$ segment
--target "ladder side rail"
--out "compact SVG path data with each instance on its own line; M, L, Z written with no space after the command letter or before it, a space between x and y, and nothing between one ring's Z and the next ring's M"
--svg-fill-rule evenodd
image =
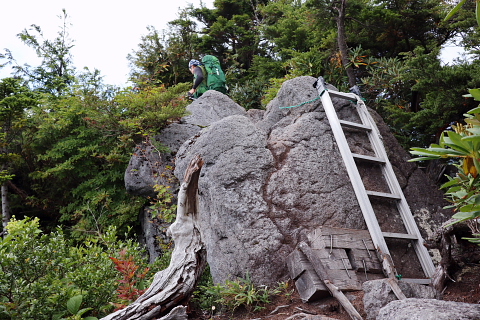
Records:
M335 110L328 91L317 84L322 103L343 160L345 165L362 212L372 239L376 249L389 256L390 254L384 238L368 196L350 149Z
M424 245L424 240L414 219L401 187L396 178L395 173L386 153L385 149L378 127L367 109L363 101L358 97L356 107L363 124L369 125L372 127L372 131L367 133L372 146L377 157L379 157L385 160L382 170L387 183L392 193L399 196L400 200L396 202L398 210L401 216L408 234L415 235L417 239L414 247L423 269L427 277L432 277L435 271L435 268L427 249Z

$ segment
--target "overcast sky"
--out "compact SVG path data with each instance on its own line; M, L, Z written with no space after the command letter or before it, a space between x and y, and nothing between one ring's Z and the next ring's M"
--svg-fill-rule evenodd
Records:
M72 50L74 66L79 70L86 66L91 70L98 69L104 77L105 83L121 86L126 86L129 71L127 55L137 48L142 36L148 33L147 26L152 25L159 31L167 28L167 22L178 18L179 8L184 8L191 4L198 8L201 2L209 8L213 8L213 0L135 0L131 1L101 0L2 0L0 6L2 14L0 21L0 52L4 52L4 48L10 49L15 59L21 64L27 63L33 66L39 65L34 50L22 43L17 34L35 24L41 27L46 39L54 39L63 21L57 16L62 16L62 9L66 9L71 25L69 31L70 38L74 40L74 46ZM0 69L0 79L10 76L10 69Z

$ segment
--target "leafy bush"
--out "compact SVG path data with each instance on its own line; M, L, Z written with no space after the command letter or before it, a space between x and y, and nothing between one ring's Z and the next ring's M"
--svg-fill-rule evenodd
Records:
M8 233L0 242L0 319L21 319L50 320L54 318L58 319L69 314L66 307L69 299L81 294L82 298L81 304L91 310L85 311L81 315L102 316L113 310L113 303L124 303L116 294L120 281L125 278L116 270L110 258L116 256L120 259L119 252L123 252L125 260L130 260L143 269L148 265L137 245L130 241L121 242L117 240L113 227L105 233L84 241L81 245L73 246L61 229L49 234L43 234L39 227L39 219L35 219L13 220L7 226ZM153 275L148 272L143 279L149 278ZM84 308L76 310L73 316Z
M245 279L227 280L224 285L214 285L211 277L207 280L207 284L199 285L199 289L196 293L196 301L199 302L202 309L209 309L214 310L218 307L223 307L229 312L233 312L241 307L245 307L249 312L254 311L258 311L264 308L266 304L270 303L272 297L282 292L280 289L281 287L271 289L266 286L255 286L251 280L249 273L247 272Z
M474 237L469 240L480 245L480 224L478 220L480 216L480 106L467 112L465 120L466 125L459 124L451 126L455 131L444 132L440 139L439 144L433 144L427 148L412 148L411 154L421 156L410 161L420 161L443 158L456 161L458 169L458 174L454 177L447 176L449 181L440 188L446 189L446 197L452 204L449 208L453 208L456 213L453 216L455 223L466 221L470 228ZM480 102L480 89L470 89L470 95Z
M177 205L173 203L174 196L171 190L171 186L168 186L156 184L153 189L157 192L157 198L152 201L152 205L150 208L155 211L153 213L154 217L159 218L163 221L169 223L173 223L176 217L176 213Z
M67 311L72 315L67 318L60 318L61 315L57 315L52 318L52 320L58 320L56 319L63 320L98 320L98 318L96 317L90 317L82 318L83 315L93 309L91 308L84 308L80 309L82 305L83 301L83 296L81 295L76 295L68 300L66 305Z
M115 100L121 113L119 124L125 128L127 132L143 135L153 135L161 131L168 123L185 115L185 107L189 102L186 98L185 94L189 89L192 84L183 83L167 88L163 86L155 87L148 87L139 91L135 91L127 90L118 94L115 98Z
M252 109L263 109L261 101L263 97L265 89L269 83L261 79L256 79L254 80L248 80L243 83L238 83L233 86L230 90L229 94L232 99L247 110Z
M150 269L146 266L139 274L140 267L135 262L133 256L128 256L125 249L120 252L120 258L110 257L114 263L118 271L122 274L122 278L117 289L118 297L122 303L117 303L113 304L119 309L122 309L135 300L146 291L147 285L146 287L145 279Z
M83 238L85 231L98 230L103 233L109 225L114 225L124 233L128 227L137 223L137 213L145 203L145 199L130 195L125 191L124 174L136 143L155 135L171 122L184 115L187 101L182 94L187 91L187 85L179 85L168 89L163 87L146 89L139 92L130 90L120 92L113 98L99 97L91 93L78 92L78 95L43 101L40 105L32 109L28 121L22 153L27 164L24 168L25 172L19 174L23 187L30 191L28 199L21 204L28 205L46 214L70 225L75 225L76 236Z
M269 87L265 90L266 92L263 98L262 99L262 105L264 108L276 97L284 82L291 79L295 78L295 76L289 75L284 76L286 77L280 78L270 79L270 83Z

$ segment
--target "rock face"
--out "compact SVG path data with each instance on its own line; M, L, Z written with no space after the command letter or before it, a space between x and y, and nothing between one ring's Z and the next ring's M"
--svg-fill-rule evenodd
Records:
M181 132L184 126L186 133L168 136L179 143L185 136L189 136L179 148L171 151L176 152L174 175L180 180L192 157L199 154L205 162L199 181L199 211L201 223L201 233L207 252L207 258L214 281L220 283L231 277L244 277L247 271L256 284L273 284L287 277L285 259L307 232L321 225L357 229L367 229L320 101L318 100L292 108L279 108L299 105L318 96L318 92L312 86L316 79L312 77L300 77L285 82L277 96L267 107L266 111L252 110L247 112L223 94L211 90L188 106L192 114L176 125ZM422 232L426 236L445 220L441 210L442 196L415 164L407 163L408 155L393 137L380 117L373 112L399 180ZM402 232L400 218L391 213L391 206L380 207L382 213L378 218L383 231ZM372 152L367 141L356 132L349 132L348 136L353 152L367 155ZM355 121L357 117L348 101L333 99L340 119ZM370 190L379 189L382 182L377 176L368 175L369 168L360 169L366 173L364 182ZM411 259L405 252L412 249L406 246L401 248L402 253L395 265L408 265ZM127 171L135 172L138 161L133 159ZM133 186L127 186L132 192Z
M453 320L473 320L480 319L480 305L428 299L406 299L392 302L380 310L377 320Z
M364 308L367 314L367 320L373 320L377 319L380 309L389 303L398 299L397 298L388 282L386 278L379 280L374 280L363 283L363 287L364 295L363 300ZM398 284L404 295L408 298L439 299L440 297L439 293L432 287L423 285L399 281Z

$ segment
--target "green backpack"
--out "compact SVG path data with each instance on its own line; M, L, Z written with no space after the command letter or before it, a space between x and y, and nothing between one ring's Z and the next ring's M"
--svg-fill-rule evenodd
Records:
M202 58L203 67L204 66L207 73L207 86L209 90L215 90L221 92L225 94L227 91L226 80L225 75L222 69L218 58L211 55L207 55Z

